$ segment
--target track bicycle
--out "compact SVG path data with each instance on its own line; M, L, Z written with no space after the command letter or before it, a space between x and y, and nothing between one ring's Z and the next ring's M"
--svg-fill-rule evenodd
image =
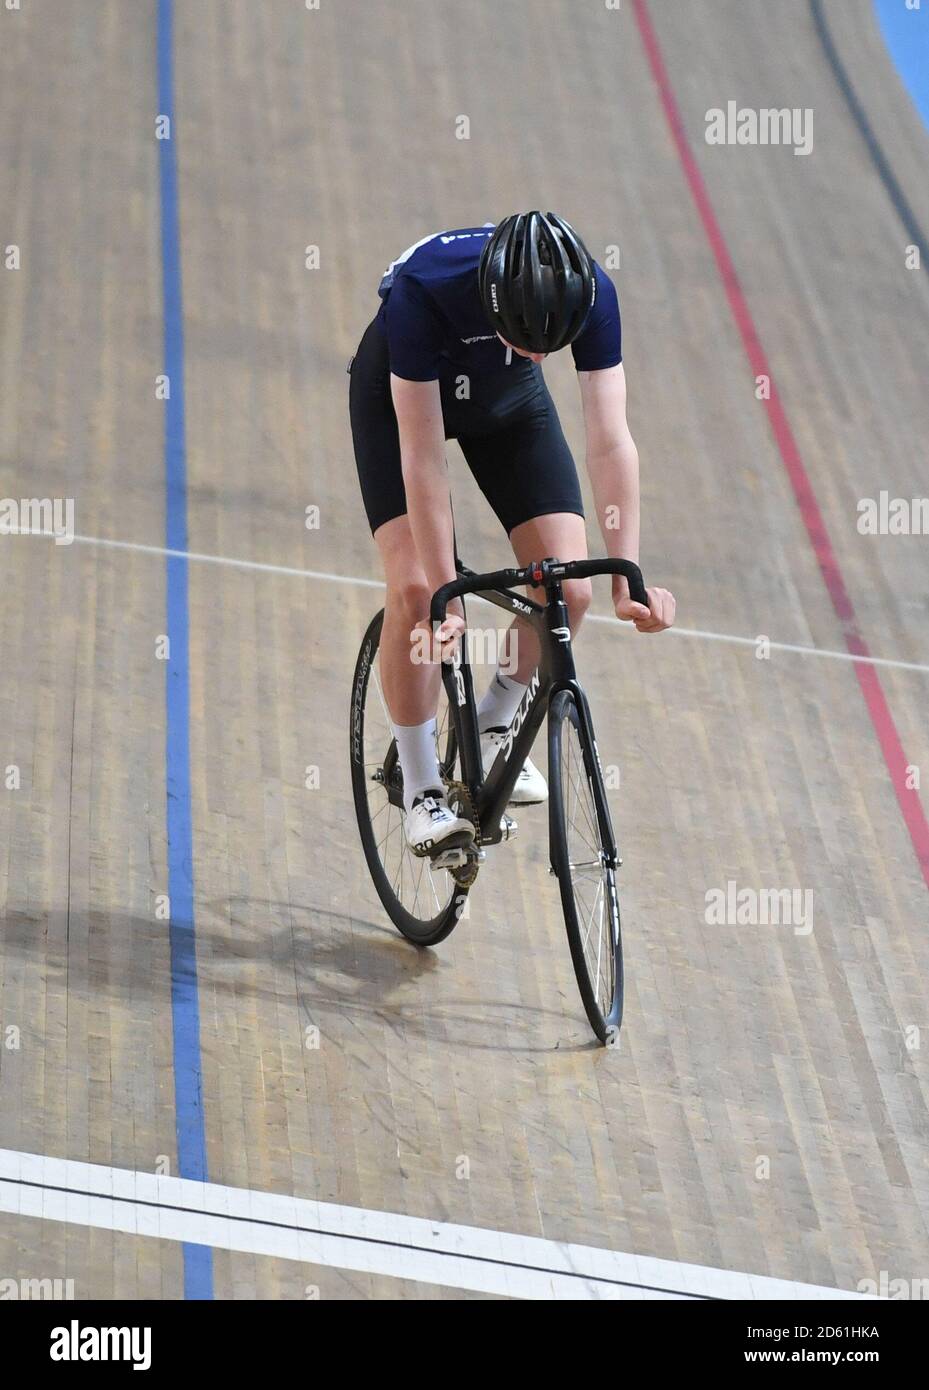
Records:
M448 936L459 920L489 847L513 836L517 827L507 811L509 797L546 714L548 718L549 822L550 871L558 878L563 913L575 974L588 1020L601 1043L614 1042L623 1018L623 968L617 874L620 864L589 705L576 673L562 584L567 580L609 574L625 575L633 600L648 605L640 568L629 560L601 559L563 562L550 558L527 565L478 575L458 562L458 576L433 594L430 615L434 632L452 600L475 594L531 625L538 636L541 658L490 769L483 768L466 627L451 660L442 662L443 697L437 717L437 753L449 804L474 824L475 838L471 848L442 851L431 859L415 856L405 841L402 773L379 678L378 655L384 610L374 616L362 641L353 678L350 729L351 774L355 809L367 864L379 896L393 924L417 946L433 946ZM511 590L527 585L544 586L544 605Z

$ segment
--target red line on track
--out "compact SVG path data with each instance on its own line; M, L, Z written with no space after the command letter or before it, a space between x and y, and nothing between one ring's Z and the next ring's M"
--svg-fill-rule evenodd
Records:
M677 152L720 274L753 376L766 376L771 383L769 400L765 402L769 422L830 599L841 625L846 648L852 656L869 657L869 649L859 630L856 614L807 471L775 385L757 329L689 141L645 0L632 0L636 20ZM853 665L925 883L929 888L929 826L917 791L906 786L907 759L875 667L855 661Z

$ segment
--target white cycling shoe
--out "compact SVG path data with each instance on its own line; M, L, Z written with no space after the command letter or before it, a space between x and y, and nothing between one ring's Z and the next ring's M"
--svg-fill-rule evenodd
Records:
M527 758L520 772L509 800L509 804L525 805L543 803L548 799L548 788L544 777L531 760ZM481 733L481 751L485 774L488 773L504 740L506 730L501 727L491 727Z
M407 843L412 853L421 857L431 857L449 850L469 848L474 840L474 828L471 821L459 816L450 808L444 790L432 787L415 798L412 807L405 817L404 828Z

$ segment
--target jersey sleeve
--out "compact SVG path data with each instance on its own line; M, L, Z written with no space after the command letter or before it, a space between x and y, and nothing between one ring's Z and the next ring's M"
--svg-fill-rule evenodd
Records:
M386 302L385 317L390 369L396 376L413 381L438 380L443 334L441 318L432 300L421 284L412 276L400 274L393 285Z
M612 281L599 265L595 263L595 273L597 289L596 299L583 329L571 346L577 372L601 370L618 365L622 360L621 319L617 293Z

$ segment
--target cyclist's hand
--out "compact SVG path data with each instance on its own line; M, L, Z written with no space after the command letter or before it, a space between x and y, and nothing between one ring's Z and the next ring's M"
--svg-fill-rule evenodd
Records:
M676 600L671 592L662 588L647 588L646 592L649 600L648 608L632 600L629 596L624 583L622 592L614 593L614 606L617 618L633 622L638 632L660 632L672 626L675 618Z
M427 618L417 623L414 632L422 632L432 639L430 649L433 660L451 661L466 625L463 615L448 612L442 624L436 628L434 635L431 619Z

